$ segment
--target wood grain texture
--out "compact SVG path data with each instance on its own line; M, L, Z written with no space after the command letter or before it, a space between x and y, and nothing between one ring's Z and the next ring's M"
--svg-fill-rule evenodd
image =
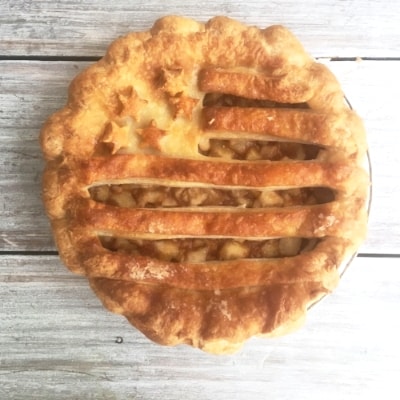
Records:
M393 384L400 374L398 338L400 334L400 320L396 317L400 300L400 271L397 259L380 259L378 269L374 259L358 258L344 276L338 290L311 310L305 326L292 335L276 339L255 339L248 342L242 351L232 356L212 356L188 347L166 348L151 343L135 330L122 317L106 312L89 289L85 279L70 274L54 256L30 257L8 256L3 258L0 279L0 399L124 399L128 398L141 399L255 399L293 399L299 400L328 399L374 399L384 392L386 400L397 399L400 392L397 386Z
M0 250L14 251L27 250L33 251L48 250L54 250L54 245L47 219L45 215L41 199L41 176L44 165L38 139L41 126L49 115L61 107L66 101L68 83L76 73L85 67L86 63L65 63L19 62L1 61L0 66L0 171L0 217L1 221L0 238Z
M68 84L73 77L89 63L77 62L55 62L1 61L0 66L1 87L0 98L0 165L1 169L0 190L0 216L2 223L0 235L0 250L15 251L25 250L34 251L55 249L40 197L40 184L43 165L38 139L40 128L47 117L66 102ZM400 91L400 83L398 76L400 61L389 61L335 62L323 59L337 76L353 106L365 121L367 131L373 170L373 198L368 239L361 249L363 253L398 254L400 239L400 215L397 211L397 202L393 200L400 197L400 186L397 167L399 160L397 131L400 124L400 115L397 109L397 98Z
M61 0L57 1L43 0L28 1L24 0L2 0L0 4L0 56L100 56L110 41L132 30L146 30L150 28L155 19L167 14L183 15L204 21L216 15L224 15L262 27L274 24L283 24L293 31L301 40L309 51L315 56L342 57L399 57L400 32L398 26L398 15L400 15L400 1L368 0L303 2L299 4L296 0L274 1L250 0L245 2L231 1L215 1L211 2L200 0L176 1L162 2L158 0L149 0L145 2L117 0L111 2L106 0Z

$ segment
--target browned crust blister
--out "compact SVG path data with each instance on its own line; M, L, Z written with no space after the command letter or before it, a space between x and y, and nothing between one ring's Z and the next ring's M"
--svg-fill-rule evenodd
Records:
M298 327L304 319L308 307L337 286L341 264L356 251L365 235L367 218L365 208L368 178L362 167L366 151L364 127L358 116L346 106L340 86L328 69L311 58L292 34L280 25L260 30L224 17L217 17L204 24L186 18L170 16L158 20L150 31L130 34L115 41L101 60L78 75L70 86L68 104L49 118L41 132L41 145L47 162L43 183L43 196L61 258L71 270L87 276L91 286L107 308L123 315L153 341L167 345L186 343L212 353L235 352L249 337L281 335ZM262 190L310 187L327 187L335 194L334 200L321 204L250 209L215 206L207 208L126 208L95 201L88 190L96 185L133 184L143 185L186 186ZM134 255L105 248L99 238L103 235L135 239L197 238L268 240L272 238L295 237L319 239L314 249L289 257L224 260L200 262L162 260L146 255ZM303 142L322 149L314 160L244 161L206 157L199 149L211 139L238 139ZM206 94L230 96L250 102L245 107L235 104L231 106L205 105Z

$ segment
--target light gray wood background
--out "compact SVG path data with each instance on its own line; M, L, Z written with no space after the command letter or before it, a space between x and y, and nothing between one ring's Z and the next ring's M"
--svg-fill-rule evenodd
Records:
M291 399L374 399L383 396L387 399L399 399L400 393L397 380L400 375L400 252L399 171L400 1L277 1L184 1L54 1L0 1L0 399ZM152 344L120 317L106 312L89 289L85 279L73 275L59 262L40 198L40 182L43 165L38 140L40 127L48 115L64 104L69 81L82 69L105 52L108 43L128 31L148 29L155 19L166 14L181 14L204 21L215 15L227 15L247 23L263 26L278 23L285 24L301 39L309 52L329 66L341 82L352 105L364 119L368 134L373 174L373 195L368 238L360 250L361 254L346 273L337 291L311 310L305 327L293 335L273 340L252 339L237 355L214 357L186 347L166 348Z

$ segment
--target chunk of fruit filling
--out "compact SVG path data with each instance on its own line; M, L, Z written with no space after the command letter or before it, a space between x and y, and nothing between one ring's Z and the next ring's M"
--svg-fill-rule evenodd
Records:
M334 193L331 189L323 187L297 188L282 190L273 190L231 189L196 187L170 187L157 185L120 184L122 185L104 185L94 186L89 189L91 197L94 201L120 207L133 208L159 208L192 207L230 207L255 208L282 207L304 205L323 204L334 200Z
M235 139L211 139L208 141L203 141L199 146L199 150L200 154L210 157L236 160L257 161L265 160L274 161L297 160L311 160L316 159L321 148L315 145L276 141L264 141Z
M304 252L312 250L318 242L314 239L307 239L296 237L262 240L257 241L253 240L225 239L194 238L153 240L119 238L107 236L101 236L100 240L103 246L107 249L114 252L120 252L137 256L149 257L168 262L188 262L195 263L220 260L221 261L230 260L287 257L292 257Z

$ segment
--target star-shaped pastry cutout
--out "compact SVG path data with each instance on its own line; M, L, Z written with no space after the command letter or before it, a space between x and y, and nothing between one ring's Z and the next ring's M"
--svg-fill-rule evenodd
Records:
M139 129L138 128L136 132L140 135L140 139L139 147L143 149L150 149L161 150L160 144L160 140L166 135L166 131L161 129L157 127L155 122L153 119L147 127Z

